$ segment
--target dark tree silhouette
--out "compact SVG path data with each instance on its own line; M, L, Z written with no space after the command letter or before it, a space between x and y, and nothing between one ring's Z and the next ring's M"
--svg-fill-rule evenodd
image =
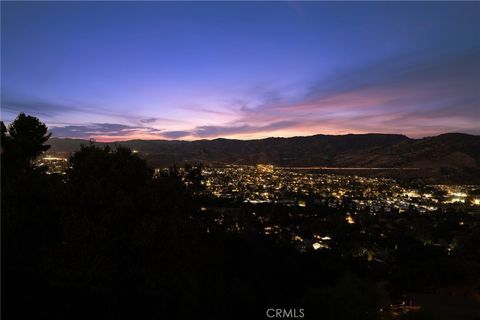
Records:
M48 150L51 146L43 144L50 138L51 133L48 133L48 128L44 123L40 122L38 118L20 113L14 121L9 125L8 130L2 122L1 128L2 142L2 155L6 170L25 169L31 167L34 160L42 153Z
M8 148L7 144L8 145L10 138L11 137L7 136L8 131L3 121L0 121L1 133L1 141L2 153L5 148L9 149Z
M35 158L50 147L43 144L48 140L47 127L36 118L21 113L10 125L8 129L2 122L1 127L1 138L2 150L1 157L2 167L1 178L2 246L2 280L9 279L2 282L2 292L8 292L9 298L16 302L16 298L21 296L21 291L28 290L32 295L36 294L41 265L46 253L53 249L59 240L58 197L62 194L61 189L62 181L55 176L48 176L42 170L38 170L32 165ZM14 310L17 306L3 303L2 314L6 306L7 310Z
M5 167L6 159L6 155L5 150L9 150L10 148L10 136L8 136L8 131L3 121L0 122L1 137L0 141L1 147L1 169L2 173L5 173L6 165Z

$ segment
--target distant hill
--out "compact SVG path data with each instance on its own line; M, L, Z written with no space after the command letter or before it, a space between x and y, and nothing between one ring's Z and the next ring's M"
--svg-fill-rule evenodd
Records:
M379 167L385 168L390 167L418 168L421 170L404 172L391 172L387 175L399 178L417 178L428 183L457 183L480 184L480 136L455 133L449 133L421 139L407 139L386 148L372 148L365 152L355 152L340 154L335 158L335 165L340 166Z
M450 133L421 139L411 139L403 135L385 134L318 135L303 137L281 138L272 138L253 140L243 140L223 139L188 141L164 140L135 140L112 143L108 145L122 145L138 151L147 159L152 166L160 167L189 162L199 162L212 165L233 164L253 164L266 163L288 167L300 167L321 166L332 167L419 168L419 170L408 170L408 173L377 170L369 174L401 178L420 179L430 183L480 183L480 136L455 133ZM51 138L49 142L53 152L72 152L78 149L81 143L87 144L87 140ZM106 145L106 143L96 143L100 145Z

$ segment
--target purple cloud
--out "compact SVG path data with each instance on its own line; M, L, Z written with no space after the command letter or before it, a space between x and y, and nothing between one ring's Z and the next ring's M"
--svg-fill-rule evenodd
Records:
M181 131L166 131L162 132L162 136L168 139L177 139L191 135L191 132L187 131L183 131L179 130Z
M58 137L81 138L86 139L98 136L102 137L105 136L127 137L140 133L154 135L160 135L162 131L154 128L133 126L120 124L108 123L93 123L95 124L83 125L72 125L60 127L52 127L51 130L54 137Z

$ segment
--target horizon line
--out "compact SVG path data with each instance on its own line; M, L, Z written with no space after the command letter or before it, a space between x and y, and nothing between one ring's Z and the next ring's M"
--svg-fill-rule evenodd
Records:
M352 135L356 136L377 135L403 136L408 139L415 140L419 140L427 138L431 138L440 136L445 135L451 135L455 134L472 136L479 137L480 135L462 132L448 132L442 133L435 135L429 135L417 138L413 138L405 134L397 133L382 133L370 132L368 133L357 133L335 134L324 134L320 133L311 135L280 136L271 136L263 138L246 139L234 138L219 137L215 138L208 138L188 140L182 139L137 139L115 140L107 140L91 138L83 138L61 137L54 136L52 135L50 139L72 140L76 140L91 141L95 143L122 143L134 141L154 141L177 142L188 142L205 141L224 140L247 141L254 141L272 139L306 138L310 137L319 136L329 136L333 137L348 136Z

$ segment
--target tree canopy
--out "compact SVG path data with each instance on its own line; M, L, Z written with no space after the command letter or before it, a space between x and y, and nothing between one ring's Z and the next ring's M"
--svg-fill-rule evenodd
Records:
M20 169L24 169L31 167L32 163L39 155L48 150L50 146L45 144L52 134L48 132L48 127L36 117L20 113L14 121L7 128L2 121L1 126L2 161L5 166L1 169L11 170Z

